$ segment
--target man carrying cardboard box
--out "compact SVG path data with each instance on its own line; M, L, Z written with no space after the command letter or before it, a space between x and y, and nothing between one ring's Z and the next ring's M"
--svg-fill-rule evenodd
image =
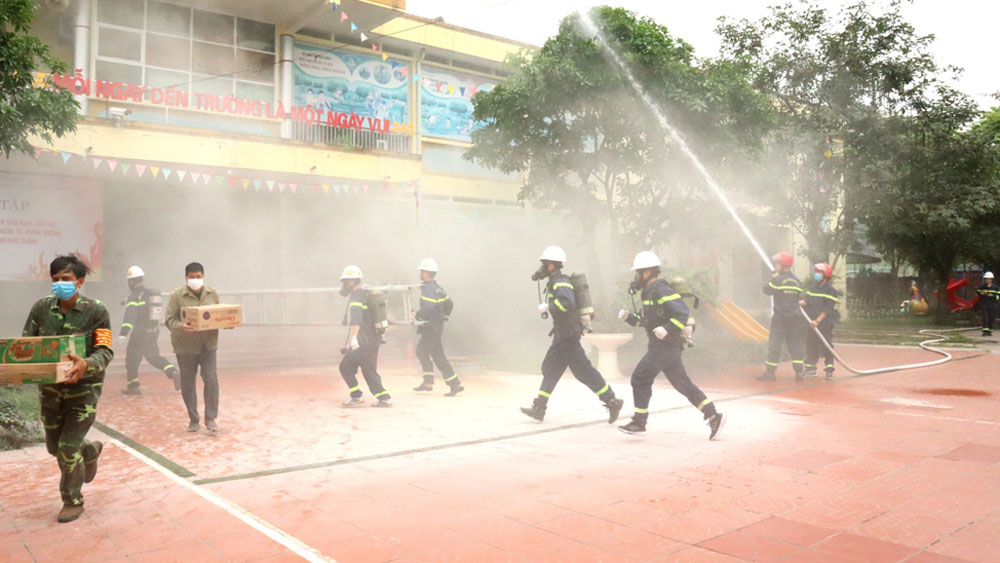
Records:
M98 301L82 296L79 292L90 269L73 255L58 257L49 264L53 294L36 302L29 313L22 335L28 337L84 334L86 339L85 357L69 354L73 365L64 383L39 385L41 416L45 432L47 452L56 457L61 472L60 491L64 505L58 516L58 522L69 522L77 519L84 512L82 486L94 479L103 445L100 441L89 442L84 438L96 418L96 407L102 391L105 369L113 357L110 316L104 305Z
M165 322L171 333L171 340L180 370L182 395L189 417L188 432L197 432L200 428L196 384L199 365L204 384L205 420L207 430L215 433L218 429L216 418L218 413L219 389L216 367L216 353L218 346L218 330L196 331L191 321L182 321L181 312L184 307L215 305L219 303L218 296L212 288L204 285L204 268L200 263L192 262L185 267L186 285L174 291L169 299Z

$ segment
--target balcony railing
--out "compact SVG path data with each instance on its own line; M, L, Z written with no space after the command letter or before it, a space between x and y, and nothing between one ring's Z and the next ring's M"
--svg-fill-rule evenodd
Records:
M412 143L411 136L354 129L344 128L312 123L292 122L292 135L294 139L312 143L321 143L333 146L354 147L398 153L412 153Z

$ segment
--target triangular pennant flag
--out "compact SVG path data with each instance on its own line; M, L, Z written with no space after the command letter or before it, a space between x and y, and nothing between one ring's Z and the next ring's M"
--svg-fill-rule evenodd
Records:
M296 191L298 186L296 183L293 183L288 184L288 185L291 190L291 191L293 194L297 192Z
M154 178L157 178L158 175L160 170L160 167L155 166L151 166L150 169L152 173Z
M363 190L366 194L369 190L369 186L368 184L364 184L363 186Z
M206 185L209 184L213 177L213 175L208 173L207 173L203 175L203 180ZM221 177L216 175L215 179L216 179L217 183L221 183Z
M399 66L399 64L398 62L394 60L395 61L390 62L391 68L394 69L398 66Z
M135 165L138 177L142 177L146 169L146 165L137 163L136 165Z
M368 39L364 32L361 32L360 35L361 41L362 43L368 41Z
M36 159L39 158L40 155L42 151L42 148L40 147L33 147L34 151L34 154Z
M348 18L348 16L346 12L342 12L341 15L340 21L343 22L347 20Z
M178 177L180 181L183 181L187 174L187 172L186 171L178 170L177 173Z
M321 186L324 193L325 194L329 194L330 184L322 184Z
M272 180L267 180L266 183L269 192L272 192L274 187L275 182Z
M162 171L163 171L164 179L169 179L169 177L172 171L171 169L163 168Z
M107 162L109 167L112 172L114 172L118 164L118 161L113 159L108 159Z
M472 95L474 95L477 91L477 87L474 85L469 87L470 93Z
M255 187L255 191L260 191L261 184L261 180L257 179L255 179L254 178L253 183Z
M126 162L122 162L121 164L121 168L123 172L123 175L127 175L127 174L131 167L131 163Z
M451 85L448 86L448 91L450 95L453 95L455 91L455 86Z
M244 190L247 190L250 182L250 180L245 178L240 180L242 181L241 182Z
M340 185L335 184L332 186L334 191L335 195L339 195L340 191Z
M232 187L234 187L234 188L238 186L238 179L235 177L230 177L232 176L228 177L228 180Z
M330 0L331 8L331 9L335 11L340 8L339 7L338 3L334 0Z
M100 166L100 165L103 161L103 159L101 158L92 157L92 161L94 166L94 169L97 170Z
M193 184L197 184L201 178L201 173L193 172L191 174Z
M388 56L387 54L383 52L382 57L383 62L385 62L387 60Z
M414 74L412 79L413 83L417 83L419 80L420 79L419 74Z
M350 24L351 33L357 31L358 28L357 27L352 21Z
M459 87L460 92L463 97L465 96L466 88L464 87Z
M221 186L223 181L223 176L214 176L215 182L217 186ZM233 178L231 184L232 182L233 187L236 187L236 182L235 178Z
M65 163L67 163L70 158L71 158L72 154L68 152L61 152L61 155L65 165Z
M436 89L439 93L440 92L443 85L440 81L436 81Z
M282 182L279 182L278 185L279 192L283 192L286 186L286 184Z
M314 192L318 192L320 190L320 186L317 184L311 184L310 187Z
M407 75L409 71L409 67L405 66L402 66L400 69L402 75L405 76Z

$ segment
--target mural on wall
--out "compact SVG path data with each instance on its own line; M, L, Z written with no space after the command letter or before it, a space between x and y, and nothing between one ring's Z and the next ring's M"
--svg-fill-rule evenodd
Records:
M421 75L421 131L423 135L459 141L469 142L472 131L483 127L484 123L474 121L472 98L477 91L488 91L497 85L496 81L473 75L424 66Z

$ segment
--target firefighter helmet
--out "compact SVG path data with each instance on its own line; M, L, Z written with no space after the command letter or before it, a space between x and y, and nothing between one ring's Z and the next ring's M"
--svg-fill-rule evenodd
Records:
M794 265L794 258L792 254L787 252L779 252L772 256L772 261L781 265L790 267Z
M340 278L341 281L349 279L355 279L359 280L362 279L362 272L358 266L350 265L345 267L342 274Z
M420 264L418 270L430 272L434 273L438 272L438 266L435 260L430 258L425 258Z
M832 278L833 274L833 269L829 264L825 263L818 263L814 266L814 270L821 273L827 278Z
M988 271L983 275L984 280L985 279L992 279L994 278L994 274L992 272Z
M566 255L563 249L557 246L548 246L543 252L539 259L549 261L562 263L566 262Z
M661 266L663 264L656 254L651 251L641 251L635 256L632 268L633 271Z
M131 280L132 279L140 278L144 277L144 271L138 266L133 266L127 269L127 279Z

